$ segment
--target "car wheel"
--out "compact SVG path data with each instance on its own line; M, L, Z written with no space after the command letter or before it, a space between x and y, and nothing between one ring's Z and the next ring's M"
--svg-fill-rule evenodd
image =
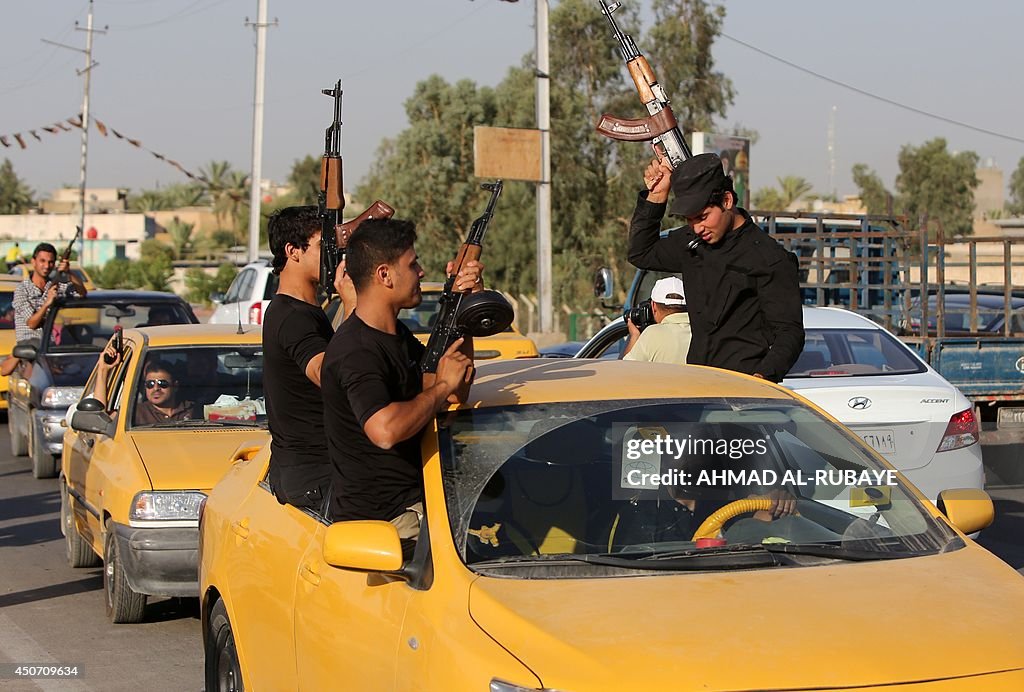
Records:
M208 621L208 632L205 658L206 690L213 692L242 692L244 687L239 660L231 626L223 600L219 599L213 608Z
M69 565L74 568L93 567L100 565L100 558L92 549L91 545L82 538L77 529L74 520L73 513L70 507L66 485L62 481L61 490L61 525L65 538L66 554Z
M145 594L136 593L128 583L118 553L117 543L112 526L108 521L104 544L104 557L103 561L104 583L107 616L114 624L142 622L147 598Z
M10 436L11 454L16 457L26 456L28 452L27 436L21 430L18 425L20 416L14 409L10 409L8 415L8 427Z
M30 440L33 477L39 479L53 478L58 475L59 467L59 458L45 449L43 437L33 423L30 432Z

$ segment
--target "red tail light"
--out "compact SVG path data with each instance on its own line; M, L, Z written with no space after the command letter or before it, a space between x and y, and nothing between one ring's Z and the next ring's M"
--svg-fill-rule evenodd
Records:
M979 423L972 407L953 415L950 419L941 442L937 449L937 452L949 451L969 446L978 442L980 435Z
M249 309L249 324L260 325L262 321L262 302L256 302L251 305Z

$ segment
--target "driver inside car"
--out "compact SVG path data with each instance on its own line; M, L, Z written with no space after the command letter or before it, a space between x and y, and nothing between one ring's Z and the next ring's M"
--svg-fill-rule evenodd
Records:
M170 421L189 420L193 418L194 403L179 396L179 383L170 365L160 360L154 360L147 363L144 372L144 378L141 384L146 397L136 408L135 425L154 425Z

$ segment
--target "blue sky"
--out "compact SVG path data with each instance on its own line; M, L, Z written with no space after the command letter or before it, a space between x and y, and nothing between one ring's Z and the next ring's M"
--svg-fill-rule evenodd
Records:
M840 195L855 193L849 170L857 162L867 163L892 186L899 147L945 136L951 150L971 150L1002 168L1008 181L1024 152L1024 99L1017 74L1018 30L1024 23L1024 4L993 0L913 2L902 1L726 0L725 35L713 48L718 67L733 80L738 95L721 128L739 123L761 134L751 156L752 188L773 185L780 175L804 176L822 193L829 188L828 128L831 109L836 106L836 189ZM534 1L510 3L494 0L303 0L269 0L269 16L280 21L268 34L263 176L283 181L296 157L321 153L332 104L318 92L342 77L345 88L343 146L347 186L351 188L367 172L381 138L396 135L406 124L403 106L416 82L436 72L451 81L466 77L493 86L534 47ZM95 23L110 30L96 37L91 110L100 120L194 171L214 158L245 171L250 167L255 32L244 24L256 16L256 0L95 0ZM19 173L39 194L79 178L80 139L76 131L33 141L26 132L74 115L80 111L82 80L74 72L85 62L82 54L44 44L41 38L84 47L85 33L74 31L74 21L85 24L88 0L6 0L0 44L0 134L25 133L28 149L0 149ZM119 140L90 133L89 186L145 188L187 180L180 172ZM916 109L1011 137L999 137L912 112L842 87L760 53L731 39L736 39L807 70ZM649 17L649 0L638 1Z

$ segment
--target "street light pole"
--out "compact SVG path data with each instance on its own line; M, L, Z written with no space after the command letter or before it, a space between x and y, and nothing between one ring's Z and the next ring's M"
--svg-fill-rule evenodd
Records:
M247 23L256 29L256 53L252 145L252 157L250 181L250 206L248 262L256 261L258 257L261 213L261 180L264 96L266 39L268 0L257 0L257 17L254 23Z
M541 135L541 178L537 190L537 266L540 331L545 333L553 331L551 220L551 160L550 137L550 91L548 30L549 0L536 0L536 112L537 126Z

